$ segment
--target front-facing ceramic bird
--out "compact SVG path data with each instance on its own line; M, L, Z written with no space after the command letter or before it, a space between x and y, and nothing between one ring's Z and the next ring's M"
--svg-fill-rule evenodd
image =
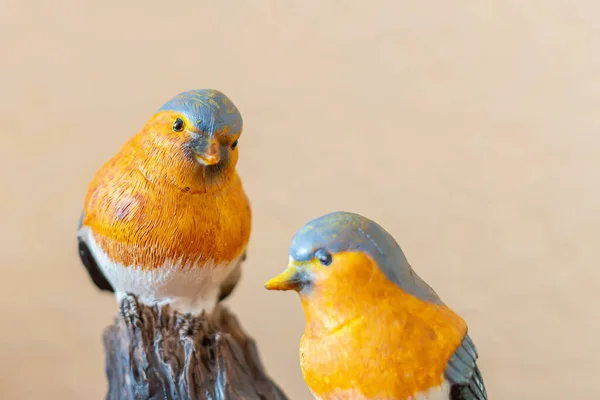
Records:
M476 363L477 351L467 332L467 326L463 319L444 304L435 292L414 272L396 241L378 224L360 215L346 212L334 212L309 221L293 237L289 251L290 261L286 270L265 284L268 290L296 290L299 294L306 318L306 328L300 344L301 369L307 384L317 399L472 400L485 400L487 396L482 377Z
M136 294L142 302L150 304L169 304L178 311L197 313L203 310L210 311L218 301L228 296L240 277L240 264L244 260L251 229L251 212L249 202L235 168L238 160L238 141L242 132L242 117L233 102L221 92L214 90L192 90L179 94L167 102L149 119L144 127L121 147L120 151L100 168L89 185L78 232L79 254L93 282L102 290L114 292L118 300L126 293Z

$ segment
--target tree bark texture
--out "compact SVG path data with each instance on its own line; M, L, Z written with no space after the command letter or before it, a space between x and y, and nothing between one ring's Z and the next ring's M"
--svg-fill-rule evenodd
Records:
M109 383L107 400L134 400L151 399L188 400L205 399L210 400L243 399L288 400L286 396L267 376L261 363L254 341L245 334L235 316L219 304L212 313L195 316L179 314L168 306L149 306L139 303L134 295L130 295L121 300L120 311L113 324L104 331L104 342L106 354L106 372Z

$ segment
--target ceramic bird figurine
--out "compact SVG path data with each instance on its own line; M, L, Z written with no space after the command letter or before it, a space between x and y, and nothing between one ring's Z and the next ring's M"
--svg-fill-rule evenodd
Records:
M289 251L289 264L286 270L266 283L268 290L294 290L298 292L306 319L306 327L300 343L301 370L307 383L316 399L473 400L486 400L487 396L482 377L476 362L478 356L476 348L468 334L465 321L442 302L436 293L414 272L394 238L379 225L363 216L347 212L334 212L309 221L293 237Z
M118 153L102 166L92 179L86 194L78 233L79 255L95 285L101 290L114 292L118 301L128 292L137 295L140 301L149 304L169 304L180 312L200 313L203 309L210 312L216 303L229 295L239 280L251 229L251 208L236 169L239 149L238 144L243 127L240 112L229 98L218 90L189 90L179 94L160 107L143 128L123 145Z

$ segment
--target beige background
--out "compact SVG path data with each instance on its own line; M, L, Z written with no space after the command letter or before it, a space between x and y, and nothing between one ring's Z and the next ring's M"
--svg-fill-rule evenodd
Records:
M95 291L76 254L75 232L86 187L96 169L172 95L191 88L211 87L222 90L236 102L246 120L239 169L253 205L255 219L244 279L229 303L257 341L267 369L292 399L310 399L299 370L297 347L305 322L295 293L268 293L261 284L286 265L288 240L307 219L338 209L360 212L380 222L398 239L416 270L469 322L491 399L598 399L600 366L598 292L600 285L598 266L600 178L600 42L599 7L594 0L467 1L184 1L169 6L163 1L44 2L5 0L0 7L0 97L1 243L3 276L0 280L0 398L5 399L101 399L106 393L101 334L116 310L113 298Z

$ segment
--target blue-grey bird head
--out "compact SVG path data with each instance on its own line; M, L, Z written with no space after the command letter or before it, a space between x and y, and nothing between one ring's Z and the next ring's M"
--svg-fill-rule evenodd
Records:
M161 106L156 112L170 111L176 114L172 122L173 131L188 135L190 139L187 145L198 162L206 166L224 168L232 160L231 152L236 150L238 140L243 128L243 122L240 112L231 100L220 91L212 89L196 89L180 93Z
M292 239L289 250L289 254L292 259L299 262L308 261L316 257L327 259L327 253L333 256L337 253L349 251L363 252L370 256L377 264L384 275L406 292L426 301L442 304L438 296L414 271L407 260L404 253L398 243L385 229L375 222L361 215L348 212L339 211L323 215L308 222L300 229L296 233Z

